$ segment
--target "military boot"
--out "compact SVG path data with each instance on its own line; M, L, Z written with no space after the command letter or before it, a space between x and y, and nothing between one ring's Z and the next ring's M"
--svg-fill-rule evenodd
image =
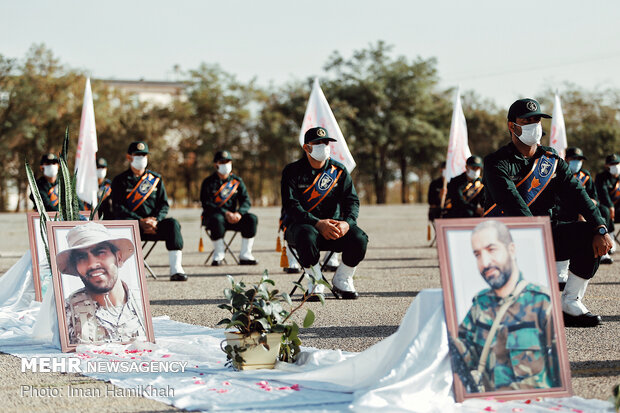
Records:
M590 312L581 301L584 296L589 281L577 276L569 271L565 288L562 295L562 307L565 326L570 327L593 327L601 324L601 317Z

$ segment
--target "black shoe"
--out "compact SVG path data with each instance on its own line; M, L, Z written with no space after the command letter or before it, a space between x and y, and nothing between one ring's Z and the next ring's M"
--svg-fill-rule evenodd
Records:
M577 316L573 316L563 311L564 323L566 327L594 327L599 325L603 322L599 315L595 315L590 312Z
M600 264L611 264L613 263L613 259L612 258L608 256L601 257Z
M356 291L351 292L349 291L345 291L341 290L335 286L332 285L332 291L336 298L339 298L347 300L353 300L358 299L359 295Z
M559 289L560 291L564 291L566 284L566 282L559 282Z
M306 299L307 296L307 293L304 293L303 298L304 299L308 302L320 302L320 301L319 297L315 294L312 294Z
M254 259L255 260L251 260L241 259L240 260L239 264L242 265L257 265L258 263L258 261Z
M175 274L170 276L170 281L187 281L188 277L186 274L181 273L177 273Z
M222 266L224 265L224 261L223 260L219 260L219 261L214 260L211 265L214 266Z
M327 271L333 272L337 270L338 267L336 266L330 265L326 265L324 269Z
M301 268L297 268L287 267L283 269L285 273L294 274L299 273L301 272Z

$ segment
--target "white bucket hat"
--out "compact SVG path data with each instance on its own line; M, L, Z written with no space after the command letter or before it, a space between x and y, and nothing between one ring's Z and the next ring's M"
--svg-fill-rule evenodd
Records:
M120 266L135 252L135 248L133 244L129 239L123 238L113 238L105 226L95 222L88 222L88 223L76 226L68 232L67 237L68 248L57 254L56 259L58 268L61 273L77 276L79 276L75 267L71 262L71 252L75 250L87 248L103 242L108 242L116 246L121 252L121 259Z

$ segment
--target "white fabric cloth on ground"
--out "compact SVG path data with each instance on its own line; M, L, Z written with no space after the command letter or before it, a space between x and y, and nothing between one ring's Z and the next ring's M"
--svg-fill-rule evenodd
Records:
M57 327L52 289L47 292L43 303L34 303L30 258L28 253L0 279L1 302L0 307L0 351L25 358L40 357L80 357L82 370L92 362L104 361L110 366L126 362L142 364L163 361L188 363L185 372L153 373L97 371L83 373L126 389L137 389L138 394L185 409L215 411L240 411L246 409L258 409L262 411L317 411L446 412L493 411L502 412L525 411L529 412L556 411L613 412L613 406L609 402L576 398L533 400L527 404L521 401L501 403L490 399L469 400L462 404L455 404L451 391L452 377L449 362L441 290L425 290L420 293L409 308L397 332L360 353L348 353L337 350L305 349L300 364L279 363L276 370L234 372L225 366L225 355L220 349L224 330L185 324L160 317L153 320L157 344L138 342L130 344L80 345L75 353L61 353L59 349ZM174 389L164 394L150 389Z

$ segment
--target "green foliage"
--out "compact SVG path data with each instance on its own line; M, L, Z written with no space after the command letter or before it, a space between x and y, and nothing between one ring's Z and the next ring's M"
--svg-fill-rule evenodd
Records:
M266 333L282 333L279 361L294 362L299 354L301 342L298 336L299 328L296 322L289 321L292 315L304 305L307 299L306 294L298 306L294 306L289 294L270 288L275 286L275 282L269 278L266 269L259 283L249 286L242 281L237 282L229 275L227 276L231 284L231 288L226 288L223 293L228 302L217 306L229 312L230 316L219 321L217 325L223 325L228 329L235 329L242 335L247 337L254 333L260 333L259 342L267 347ZM227 355L228 360L234 364L243 362L239 350L246 351L238 347L229 345L222 349ZM304 328L311 326L316 318L312 310L307 310L303 323ZM322 303L325 298L319 293ZM306 290L300 285L302 292Z
M149 166L164 176L171 203L199 206L200 182L213 171L212 154L221 148L231 151L234 159L233 172L243 177L255 205L279 204L281 169L303 154L297 140L312 83L312 78L259 88L255 81L242 82L217 65L204 63L195 69L175 72L186 86L184 93L166 106L141 101L138 96L107 85L104 81L92 79L92 88L96 115L99 156L108 159L108 177L113 177L127 168L125 149L133 140L146 140L150 146ZM412 171L423 179L435 171L437 164L445 159L455 90L442 90L435 58L395 56L392 46L379 41L344 57L335 51L326 61L320 83L357 163L353 178L360 198L367 203L388 202L388 185L401 181L401 202L409 200L406 178ZM0 210L6 210L8 187L17 186L21 200L26 198L28 178L22 166L27 162L31 165L45 152L59 153L67 124L75 130L79 126L85 75L82 71L68 68L44 45L33 45L22 59L0 56L0 171ZM580 146L588 156L585 166L594 173L601 170L604 157L620 147L620 123L617 115L620 99L619 90L585 90L570 83L560 88L569 146ZM468 124L469 144L473 153L484 156L508 142L506 120L507 102L500 106L471 92L462 93L463 109ZM547 89L537 99L549 113L552 109L554 90ZM550 120L543 120L546 135L542 144L549 144ZM74 154L74 143L68 140L64 151ZM65 162L70 165L72 160L65 156Z
M435 59L425 60L419 57L411 61L403 56L391 58L391 47L383 42L377 42L366 49L355 51L350 59L346 59L335 51L324 68L332 75L332 80L323 83L326 95L330 96L330 102L336 107L343 105L342 113L335 113L355 159L363 159L356 168L362 176L366 193L375 193L373 199L378 203L385 203L387 199L387 185L397 177L396 170L402 179L406 179L411 165L419 172L445 153L450 123L450 105L444 94L438 90L438 78ZM406 188L401 195L402 200L407 201Z
M60 156L59 163L58 183L59 187L59 212L57 216L57 220L62 221L76 221L81 220L78 196L75 189L75 176L70 173L66 161L69 138L69 129L67 128L65 134L65 138L63 144L63 149ZM36 208L40 215L40 227L42 235L47 233L47 222L51 220L46 211L35 180L34 174L28 162L25 162L25 169L30 189L34 199ZM51 264L48 245L45 237L42 237L44 243L48 264L51 269Z

